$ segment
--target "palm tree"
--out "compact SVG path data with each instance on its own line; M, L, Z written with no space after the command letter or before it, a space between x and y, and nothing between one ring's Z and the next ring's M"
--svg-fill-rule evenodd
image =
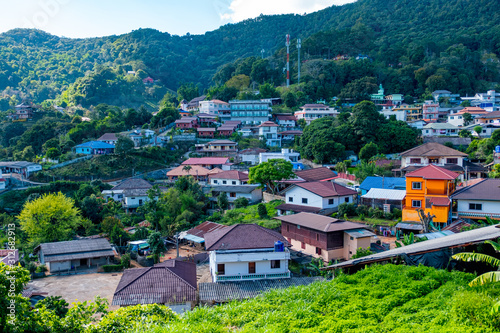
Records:
M190 170L193 168L189 165L185 165L182 169L182 170L187 172L189 176L190 173Z

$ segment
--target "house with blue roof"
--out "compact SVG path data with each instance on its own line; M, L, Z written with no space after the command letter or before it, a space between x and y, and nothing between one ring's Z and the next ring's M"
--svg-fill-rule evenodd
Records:
M94 155L102 155L114 153L115 146L114 145L99 141L90 141L81 144L74 147L75 151L75 153L79 154Z
M369 176L360 184L361 195L365 195L370 189L374 188L385 189L406 190L406 181L404 177L381 177Z

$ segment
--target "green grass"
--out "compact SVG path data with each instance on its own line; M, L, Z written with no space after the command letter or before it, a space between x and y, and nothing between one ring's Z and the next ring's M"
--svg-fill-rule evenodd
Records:
M346 219L350 221L371 225L391 226L395 226L398 222L399 221L390 220L379 218L373 218L365 217L364 220L361 220L360 216L353 216L355 217L350 217Z
M148 324L144 318L138 321L132 332L152 332L156 333L177 332L290 332L346 332L353 333L412 332L458 333L467 332L499 332L500 320L498 316L490 314L490 309L500 295L500 284L493 284L486 287L471 288L466 285L475 275L459 272L450 272L422 266L416 267L388 265L383 266L375 265L350 276L342 275L332 281L318 282L311 285L271 291L251 300L231 302L220 306L198 308L181 316L153 324Z
M254 205L248 206L244 208L240 208L228 210L222 217L218 212L211 216L211 221L222 223L220 224L230 225L242 223L248 224L255 223L261 226L271 229L277 228L281 226L281 222L272 218L277 214L275 207L281 204L283 202L276 200L270 202L265 204L268 214L268 218L263 219L259 217L257 210L258 205Z

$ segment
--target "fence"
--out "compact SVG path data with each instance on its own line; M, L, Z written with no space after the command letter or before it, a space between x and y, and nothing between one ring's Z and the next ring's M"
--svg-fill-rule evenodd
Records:
M94 156L92 155L87 155L89 156L85 156L81 157L55 165L50 167L49 170L60 168L68 165L76 163L80 161L91 159Z
M356 182L356 177L354 175L350 175L345 173L338 172L338 177L340 178L349 180L354 182L355 180Z

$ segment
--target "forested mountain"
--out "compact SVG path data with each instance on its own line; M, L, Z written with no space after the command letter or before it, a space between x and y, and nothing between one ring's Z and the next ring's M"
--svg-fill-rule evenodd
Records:
M150 29L137 30L124 35L99 38L79 39L60 38L40 31L16 29L0 35L0 90L9 95L29 96L36 102L55 98L68 91L60 100L72 103L94 104L105 102L122 106L147 101L157 102L169 88L175 90L183 82L193 82L204 88L214 84L212 79L218 68L237 59L253 56L259 58L263 48L267 59L266 69L279 74L274 84L279 86L283 82L284 46L285 33L303 40L304 82L309 85L307 93L312 98L327 98L340 92L348 82L366 77L375 77L387 87L390 93L423 94L425 90L445 88L462 93L471 93L475 90L488 88L491 82L498 82L499 68L497 56L500 52L500 13L497 0L359 0L354 3L341 6L335 6L307 15L284 15L262 16L235 24L229 24L202 35L175 36ZM140 79L145 75L159 81L154 86L142 87ZM338 55L346 55L352 58L344 65L329 60ZM369 60L354 64L352 59L359 54L367 55ZM138 78L125 75L130 70L141 71ZM291 49L295 60L296 49L294 40Z

